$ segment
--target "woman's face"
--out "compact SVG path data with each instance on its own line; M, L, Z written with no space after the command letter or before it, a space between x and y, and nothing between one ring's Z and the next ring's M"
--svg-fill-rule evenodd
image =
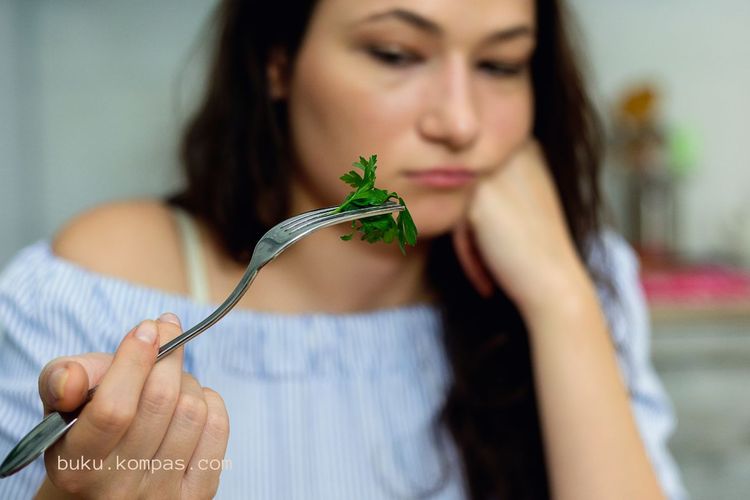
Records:
M359 156L378 155L377 186L400 193L408 205L423 238L446 233L461 219L476 183L497 169L530 134L533 111L530 62L535 44L535 13L533 0L319 0L282 94L288 99L291 139L298 163L293 185L293 209L302 210L340 203L350 188L338 179Z

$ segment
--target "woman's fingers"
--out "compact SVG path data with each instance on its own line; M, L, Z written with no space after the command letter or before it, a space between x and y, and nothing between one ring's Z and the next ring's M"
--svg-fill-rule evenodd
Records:
M114 356L91 354L55 360L46 367L39 379L40 394L48 407L59 408L69 405L74 408L83 401L89 388L99 382L95 395L81 412L77 424L44 456L48 475L53 484L62 490L86 496L111 496L112 492L133 491L137 496L212 497L216 492L228 438L228 416L221 397L213 391L203 389L193 377L182 371L183 350L154 366L159 345L170 341L181 333L179 321L174 315L164 314L156 321L145 321L125 336ZM91 468L66 467L70 460L89 463Z
M454 250L466 276L480 295L486 299L492 296L495 284L490 274L482 262L481 257L473 242L469 226L466 222L461 222L454 230L452 235L453 239Z
M127 430L135 416L143 387L155 362L158 348L158 327L155 321L145 320L127 335L118 348L110 367L102 379L93 398L83 410L76 425L72 427L61 444L65 454L69 453L73 456L83 454L90 457L102 458L108 455Z
M99 382L110 366L113 358L112 354L98 353L89 353L81 355L61 357L51 361L43 368L38 381L39 392L46 414L52 411L71 411L77 408L85 401L88 390Z
M223 400L219 394L209 388L203 388L204 397L207 405L208 411L205 427L188 466L182 486L189 492L188 496L199 498L210 498L214 497L218 488L220 475L225 465L223 460L226 452L229 433L229 417Z
M153 470L148 480L155 489L179 494L179 489L175 492L174 488L179 488L187 466L194 452L204 430L208 415L208 406L202 389L198 382L189 374L183 372L179 397L170 424L158 449L154 455L152 463L157 465L161 470Z
M140 458L151 458L157 450L170 424L181 390L183 359L183 347L161 360L153 367L144 386L138 405L137 413L134 419L116 450L117 455ZM177 337L182 332L179 320L176 316L170 313L165 313L157 321L161 346Z

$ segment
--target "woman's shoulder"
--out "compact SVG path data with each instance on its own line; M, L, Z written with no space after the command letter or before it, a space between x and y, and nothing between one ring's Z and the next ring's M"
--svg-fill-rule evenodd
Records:
M170 292L183 293L186 288L178 233L172 209L160 200L139 199L114 202L100 205L80 213L65 224L52 239L51 250L56 257L95 273Z
M169 288L183 286L178 234L168 207L156 201L136 200L107 204L90 209L73 218L50 240L40 240L17 253L0 272L0 344L11 342L26 349L32 346L29 356L40 367L50 358L72 352L113 351L126 331L143 318L155 317L165 311L171 311L192 325L205 315L204 307L194 302L183 293L172 293Z

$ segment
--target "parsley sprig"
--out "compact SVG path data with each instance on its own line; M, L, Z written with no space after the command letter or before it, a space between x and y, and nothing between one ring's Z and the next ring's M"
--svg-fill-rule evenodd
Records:
M361 239L370 243L374 243L381 240L388 244L397 239L401 252L405 254L405 245L416 246L417 229L403 199L396 193L374 187L377 167L377 155L371 155L369 160L361 156L358 162L354 162L353 166L361 170L362 175L356 170L352 170L339 178L356 190L349 193L341 205L336 208L335 213L364 207L380 205L392 199L398 200L399 204L404 207L395 220L391 214L386 214L353 221L352 226L353 232L342 236L341 239L346 241L351 240L357 231L362 233Z

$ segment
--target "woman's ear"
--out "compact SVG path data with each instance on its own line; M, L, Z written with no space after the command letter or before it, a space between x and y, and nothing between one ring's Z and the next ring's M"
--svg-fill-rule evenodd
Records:
M272 100L283 100L288 96L289 78L290 71L289 71L287 54L285 49L278 47L271 50L268 58L267 73L269 95Z

